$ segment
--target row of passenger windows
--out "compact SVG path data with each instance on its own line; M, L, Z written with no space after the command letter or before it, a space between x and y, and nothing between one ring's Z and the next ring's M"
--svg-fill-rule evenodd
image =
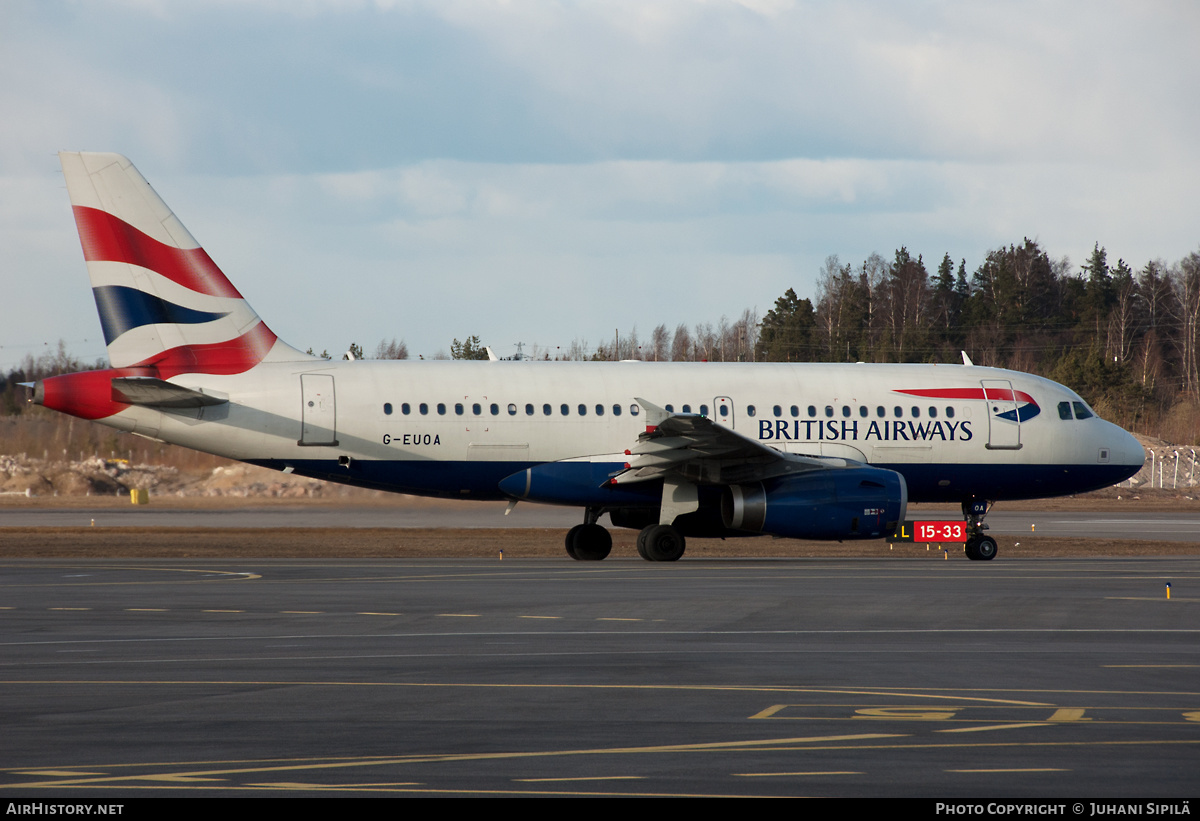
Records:
M849 418L854 415L853 409L846 404L840 407L840 413L842 417ZM824 416L831 418L838 414L833 405L825 405L823 411ZM870 417L870 408L864 405L857 408L857 415L864 418ZM807 408L807 416L813 418L818 417L818 407L810 404ZM876 406L875 415L881 419L887 417L887 409L883 406ZM935 406L928 406L927 411L929 418L937 418L940 410ZM899 418L904 417L904 409L900 406L893 406L892 413L894 417ZM773 405L772 412L775 417L780 417L784 416L783 406ZM921 408L917 406L910 406L911 416L915 418L920 418L922 414ZM797 417L801 416L800 407L796 405L792 405L789 410L790 416ZM943 411L946 418L954 418L955 414L954 407L946 406ZM747 410L747 416L754 417L758 413L755 405L748 405Z
M452 412L459 417L467 414L467 406L463 403L454 403ZM482 403L474 403L470 405L470 413L475 416L482 416L484 412ZM491 416L499 416L502 412L501 404L490 403L487 408ZM589 405L581 403L574 408L578 416L587 416L589 412ZM554 407L547 402L540 407L543 416L554 416ZM562 403L559 407L559 416L570 416L572 411L570 404ZM509 403L506 407L507 414L511 416L519 415L519 406L515 403ZM527 402L524 406L524 413L528 416L536 416L536 405ZM418 403L417 412L421 415L428 415L431 407L426 403ZM410 415L414 409L408 402L400 404L400 412L404 415ZM449 407L444 403L437 403L435 407L437 415L446 415ZM606 412L606 405L596 404L593 409L596 416L604 416ZM612 404L611 409L612 416L619 416L624 412L621 404ZM631 416L637 416L640 411L638 404L630 404L628 410ZM385 415L391 415L393 411L393 404L385 403L383 407Z
M480 402L469 405L472 416L484 416L484 407ZM574 413L579 416L589 416L589 406L580 402L574 408ZM558 406L558 415L566 417L572 415L572 405L563 403ZM453 415L462 416L467 414L467 405L456 402L453 406ZM525 403L523 408L525 416L536 416L538 407L532 403ZM502 405L492 402L487 408L491 416L502 415ZM597 416L604 416L607 412L605 404L596 403L590 410ZM541 404L541 415L554 416L555 410L551 403ZM505 409L510 416L517 416L521 410L517 403L509 403ZM416 407L418 415L427 415L431 412L429 403L419 403ZM438 403L434 406L437 415L445 415L450 411L446 403ZM848 419L855 413L850 406L844 404L840 409L841 416ZM838 414L833 405L825 405L823 412L825 417L832 418ZM412 415L413 406L406 402L400 405L401 415ZM709 405L700 403L695 410L702 416L709 416ZM857 413L861 418L868 418L871 412L867 406L858 406ZM926 411L929 418L937 418L940 414L937 406L929 406ZM623 405L614 403L611 407L611 415L622 416ZM721 402L718 406L718 413L723 418L728 417L729 407ZM747 405L746 410L747 417L756 417L758 412L756 405ZM885 406L876 406L875 415L879 418L884 418L888 415ZM893 406L892 413L895 418L901 418L905 415L902 406ZM810 404L807 408L807 416L813 418L818 416L818 407ZM911 406L910 410L912 418L920 418L923 410L917 406ZM783 406L775 405L771 411L776 418L784 416ZM641 410L637 404L630 404L627 409L630 415L637 416ZM945 418L955 418L954 407L946 406L943 411ZM679 412L686 414L693 414L693 405L682 404ZM800 406L792 405L789 412L792 417L800 417ZM393 414L393 404L385 403L383 408L385 415ZM664 410L675 413L675 405L667 404ZM1067 402L1059 405L1061 415ZM1064 418L1070 418L1068 406L1067 414Z

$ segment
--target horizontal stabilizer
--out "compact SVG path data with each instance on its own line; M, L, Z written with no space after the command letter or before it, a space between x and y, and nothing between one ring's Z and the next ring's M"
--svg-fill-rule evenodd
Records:
M228 398L181 386L154 377L114 377L112 381L112 391L114 401L143 406L165 408L191 408L223 404L228 402Z

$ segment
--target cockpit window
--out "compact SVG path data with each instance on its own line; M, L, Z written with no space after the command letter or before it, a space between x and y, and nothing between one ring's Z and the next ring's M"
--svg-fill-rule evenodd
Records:
M1061 401L1057 406L1060 419L1069 421L1073 419L1071 407L1071 403L1067 401Z
M1091 418L1094 414L1083 402L1075 401L1072 404L1074 408L1076 419L1084 419Z

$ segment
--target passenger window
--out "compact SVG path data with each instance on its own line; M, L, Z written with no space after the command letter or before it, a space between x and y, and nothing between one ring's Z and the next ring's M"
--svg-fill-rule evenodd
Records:
M445 415L446 411L446 405L443 403L437 403L437 413L440 415Z
M419 413L422 415L428 415L428 407L427 403L420 403L419 408Z
M799 406L793 405L790 408L790 413L792 417L798 417L800 414Z
M842 416L847 418L851 416L851 410L849 406L842 406Z
M879 418L885 418L886 412L884 406L877 406L876 411L876 416Z
M867 406L859 406L859 413L860 417L867 418L869 411Z
M482 415L482 406L478 403L474 403L472 406L472 413L476 416Z
M383 410L385 415L391 415L393 410L391 403L384 403Z
M552 406L548 403L543 405L543 412L544 416L548 416L552 415Z
M564 403L560 405L560 412L562 416L569 416L569 405Z
M580 416L586 416L587 410L586 405L582 404L579 404L577 409Z
M614 404L612 409L614 414L612 415L617 416L621 415L621 406L618 404Z
M411 410L409 403L402 403L401 408L401 412L405 415L409 415Z
M597 416L604 416L604 406L601 404L597 404L595 407L595 411Z
M729 409L727 405L723 402L721 402L718 409L719 415L723 418L727 418L729 413Z
M1079 420L1090 418L1094 415L1086 405L1082 402L1072 402L1074 409L1076 419L1081 419Z
M636 404L630 404L630 415L636 416L639 414L640 410L639 406Z
M666 405L665 406L665 410L670 413L674 413L674 409L672 404L668 404Z
M756 417L756 407L753 405L747 405L747 413L748 417Z
M815 406L809 405L807 411L809 417L816 417L817 413Z
M699 408L699 412L701 416L708 417L708 406L705 404L701 404Z
M899 406L894 406L893 413L895 418L902 418L903 414L902 408Z
M833 406L827 405L825 408L825 416L830 418L834 416L834 411Z
M517 407L515 403L510 403L508 406L508 411L509 415L517 415Z
M947 406L945 410L945 415L949 418L954 418L955 413L954 412L954 408L951 406Z
M490 403L490 413L494 416L498 415L500 411L498 404L494 403Z
M464 407L462 403L455 403L455 411L456 415L463 415L464 411Z
M775 405L773 408L773 413L775 417L782 417L782 407L779 405Z
M936 407L932 406L929 409L929 414L930 418L937 418L937 411Z
M913 406L911 409L913 418L920 418L920 414L919 407Z
M691 408L690 404L683 404L680 412L687 414L691 413Z
M531 403L527 403L525 406L525 411L526 415L530 416L534 415L535 411L534 405Z

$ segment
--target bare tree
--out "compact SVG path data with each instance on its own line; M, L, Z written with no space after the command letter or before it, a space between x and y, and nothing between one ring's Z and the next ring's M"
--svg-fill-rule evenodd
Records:
M1107 331L1106 358L1114 362L1126 363L1131 359L1137 321L1138 285L1129 266L1123 260L1119 260L1117 265L1113 270L1112 282L1113 288L1113 304L1110 312Z
M827 361L845 361L851 359L851 338L858 330L861 316L860 301L860 285L852 274L850 265L841 266L838 255L828 256L818 276L818 286L817 327L825 344Z
M677 327L673 336L671 348L671 360L680 362L685 361L694 361L695 355L692 343L691 335L686 325L681 323Z
M652 333L649 358L655 361L668 361L670 354L670 336L665 324L661 324L656 327Z
M376 349L373 358L377 359L396 360L407 360L409 357L409 352L406 344L403 339L398 342L394 337L390 340L381 340Z
M1169 273L1175 293L1177 327L1173 342L1179 355L1179 368L1184 390L1194 399L1200 399L1200 368L1197 363L1197 345L1200 340L1200 254L1193 252Z

